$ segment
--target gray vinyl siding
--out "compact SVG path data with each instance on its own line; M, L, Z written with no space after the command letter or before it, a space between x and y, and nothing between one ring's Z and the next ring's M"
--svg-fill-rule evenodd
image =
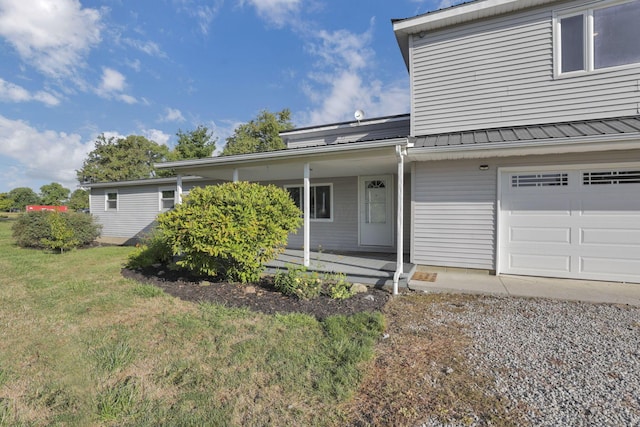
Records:
M119 186L115 183L110 187L91 189L90 208L91 213L103 227L101 235L105 237L120 238L139 238L152 229L157 216L160 212L160 204L159 193L160 189L176 188L176 183L160 184L156 183L152 184L133 186ZM113 190L118 192L118 210L105 210L105 194ZM183 184L183 189L187 191L195 186L201 186L217 183L213 181L203 181L196 183L191 182Z
M358 250L358 217L357 190L358 182L357 177L347 177L343 178L336 178L311 180L311 185L318 184L332 184L333 196L333 222L310 220L310 250L337 250L354 251ZM301 227L296 234L289 234L288 247L299 249L303 248L303 228ZM302 180L297 181L282 181L274 182L277 186L302 185Z
M310 221L310 247L311 251L324 250L349 251L365 251L395 252L394 247L384 248L365 247L359 246L358 223L358 176L350 177L332 178L311 180L311 185L318 184L332 184L333 192L333 221ZM410 177L407 173L405 177L405 200L404 213L405 221L404 246L407 251L410 246L410 221L411 217L410 204ZM303 249L303 229L302 227L294 234L289 234L288 248ZM270 183L283 187L290 185L302 185L301 181L278 181ZM394 191L394 213L397 196L397 191Z
M158 186L114 187L108 189L98 188L91 190L91 212L102 226L102 237L128 238L139 237L151 228L152 224L159 212L159 205ZM105 210L105 193L112 190L116 190L118 194L118 210Z
M615 151L604 153L584 153L538 156L524 156L494 159L455 161L418 162L414 164L414 180L412 208L413 216L411 250L411 261L417 264L437 266L495 270L497 211L497 190L498 168L503 167L619 163L637 161L640 157L640 149L631 151ZM479 164L488 164L489 170L479 171Z
M419 162L415 164L413 212L414 218L411 257L413 263L428 265L485 269L493 269L495 254L494 244L495 228L496 184L495 174L490 171L479 171L477 162L466 161L462 162Z
M634 115L638 113L640 94L638 83L640 66L605 70L568 77L555 77L553 66L553 45L552 16L557 6L536 9L433 32L422 38L413 36L411 54L412 104L412 135L418 135L495 127ZM560 3L563 8L580 3Z

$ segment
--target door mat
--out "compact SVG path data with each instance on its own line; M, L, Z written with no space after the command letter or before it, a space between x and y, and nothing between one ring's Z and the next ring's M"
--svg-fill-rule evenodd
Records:
M424 281L429 282L435 282L437 277L437 273L421 272L417 272L413 275L412 280Z

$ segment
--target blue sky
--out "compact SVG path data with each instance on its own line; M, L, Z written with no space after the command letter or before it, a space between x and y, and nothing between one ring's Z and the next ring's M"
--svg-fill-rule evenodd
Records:
M157 142L173 146L177 129L191 130L202 124L215 131L220 149L237 124L253 119L260 110L291 109L296 127L351 120L356 109L363 109L368 117L406 113L409 109L408 75L392 30L390 19L410 17L451 4L450 0L355 0L351 1L319 0L0 0L0 193L25 185L38 192L41 185L56 181L73 190L78 186L74 175L101 132L109 136L143 135Z

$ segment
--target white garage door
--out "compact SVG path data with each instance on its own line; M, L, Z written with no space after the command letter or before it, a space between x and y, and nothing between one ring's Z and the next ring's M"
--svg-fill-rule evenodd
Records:
M640 282L640 166L633 168L618 168L614 167L581 169L506 171L501 172L501 197L499 269L500 273L540 276L615 281Z

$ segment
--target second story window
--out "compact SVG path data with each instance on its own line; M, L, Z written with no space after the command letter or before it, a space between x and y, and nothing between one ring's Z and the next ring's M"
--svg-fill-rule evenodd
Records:
M556 48L557 74L589 71L640 63L640 42L640 0L632 1L583 10L573 10L566 13L556 15Z

